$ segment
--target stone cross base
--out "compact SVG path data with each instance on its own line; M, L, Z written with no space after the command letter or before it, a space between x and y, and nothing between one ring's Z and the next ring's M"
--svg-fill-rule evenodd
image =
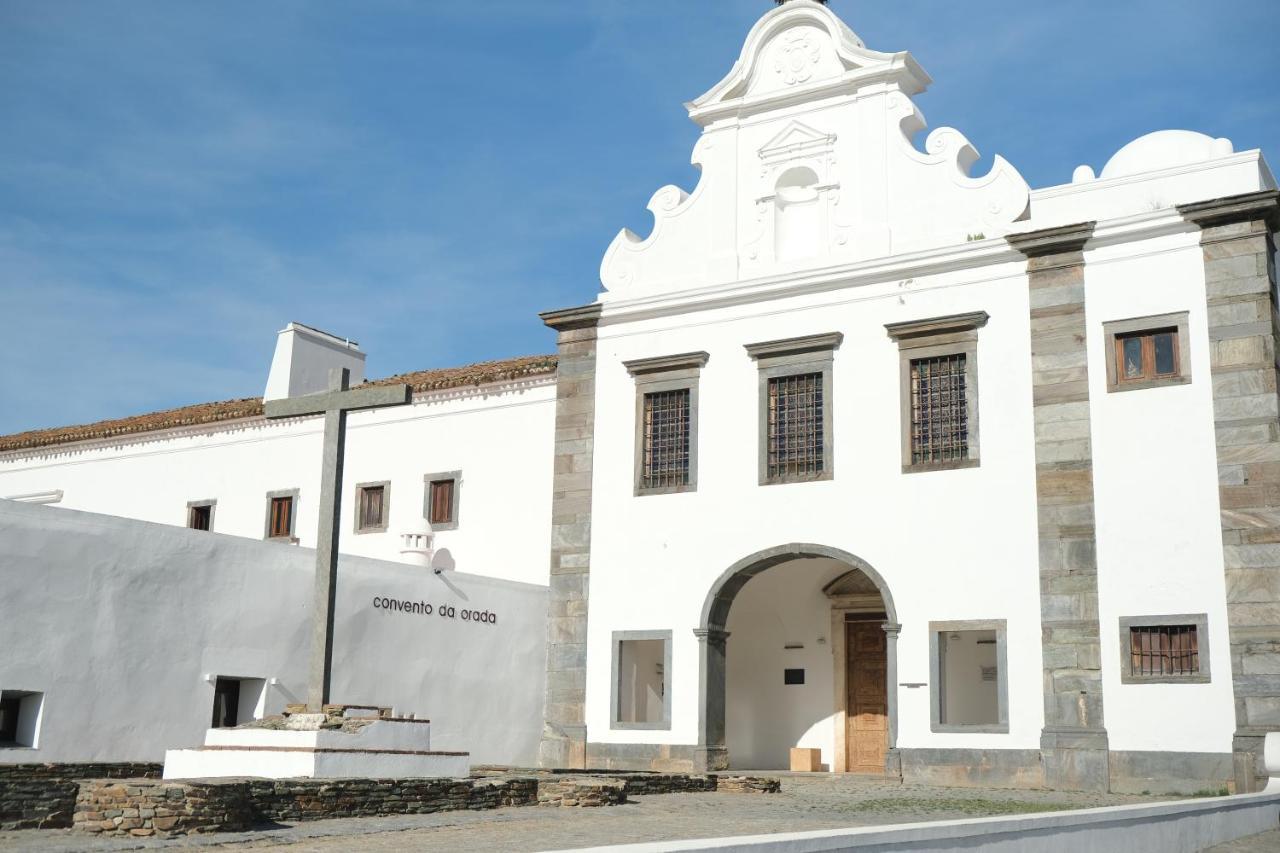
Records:
M381 709L359 708L377 713L365 716L345 716L352 706L332 706L325 709L328 713L295 713L258 721L245 727L208 729L202 748L167 750L163 779L261 778L278 779L301 778L373 778L382 779L467 777L471 771L469 753L430 750L430 721L381 717Z

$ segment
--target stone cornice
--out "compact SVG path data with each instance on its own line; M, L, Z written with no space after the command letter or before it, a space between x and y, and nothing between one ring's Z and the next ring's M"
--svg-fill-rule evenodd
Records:
M1213 226L1261 220L1266 221L1273 230L1280 228L1280 190L1265 190L1200 202L1196 202L1177 206L1177 210L1186 220L1203 228Z
M547 326L558 331L566 331L593 327L597 325L602 313L602 306L598 302L587 305L541 312L539 316Z
M1005 238L1012 247L1029 258L1035 258L1082 251L1085 245L1092 236L1096 222L1087 222L1054 227L1028 232L1007 235Z
M704 367L709 358L709 353L702 351L697 352L624 361L623 365L633 377L644 374L662 373L687 370L696 370Z
M843 340L843 334L838 332L813 335L744 345L748 355L755 360L767 359L813 352L833 351L839 347Z
M978 311L949 316L888 324L885 327L889 337L896 341L924 337L929 337L973 330L985 326L989 319L988 312Z

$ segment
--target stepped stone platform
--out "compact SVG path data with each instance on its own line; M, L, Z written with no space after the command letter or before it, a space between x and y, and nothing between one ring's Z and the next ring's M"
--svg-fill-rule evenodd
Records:
M294 779L299 778L331 779L352 778L456 778L469 776L470 753L430 750L430 721L393 717L390 709L371 706L327 705L318 713L309 713L301 706L293 706L282 715L265 718L238 727L208 729L201 748L166 750L164 780L234 778Z

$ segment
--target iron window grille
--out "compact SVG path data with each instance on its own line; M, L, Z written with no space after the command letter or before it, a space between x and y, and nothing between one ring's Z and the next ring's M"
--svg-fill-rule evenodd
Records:
M767 474L768 478L799 477L823 473L824 468L823 410L825 403L823 392L823 377L821 372L769 378L767 391L768 423L767 439L768 443Z
M660 489L689 485L690 473L691 396L688 388L646 393L643 398L641 489Z
M969 438L967 388L967 357L964 352L911 360L910 373L911 437L911 461L912 465L966 460L969 454Z
M1194 624L1172 624L1164 625L1131 626L1129 630L1130 646L1130 676L1135 678L1196 676L1201 674L1198 626Z

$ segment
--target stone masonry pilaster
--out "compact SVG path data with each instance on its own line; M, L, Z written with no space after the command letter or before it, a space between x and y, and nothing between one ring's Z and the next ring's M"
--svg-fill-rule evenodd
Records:
M550 569L550 590L547 625L547 660L543 730L538 759L542 767L586 769L585 698L595 404L595 384L597 325L601 312L599 304L544 313L541 319L559 333Z
M1180 206L1182 216L1200 227L1204 259L1226 592L1236 723L1233 745L1236 792L1259 791L1265 783L1262 746L1265 733L1280 729L1280 401L1277 397L1277 331L1280 326L1273 234L1277 227L1277 192L1269 191Z
M1008 241L1028 258L1039 549L1039 564L1045 724L1041 738L1041 753L1046 786L1054 789L1106 791L1109 785L1108 742L1103 715L1090 403L1089 398L1083 248L1093 232L1093 223L1085 223L1008 236Z

